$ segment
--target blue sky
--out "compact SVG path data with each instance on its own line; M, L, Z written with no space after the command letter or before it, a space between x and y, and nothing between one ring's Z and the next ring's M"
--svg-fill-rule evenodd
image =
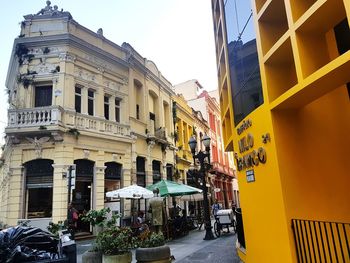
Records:
M227 26L227 31L228 42L230 42L238 39L238 35L242 33L241 40L245 43L255 38L256 38L255 33L253 18L250 17L252 10L251 6L251 2L246 0L227 0L223 2L225 2L225 6L226 24L229 24L231 26Z
M115 43L120 45L124 42L131 44L142 56L155 62L158 68L162 73L173 85L191 79L197 79L208 90L217 89L217 78L215 56L215 49L210 0L102 0L98 1L86 0L52 0L52 6L57 5L59 9L69 11L77 22L95 32L99 28L103 28L104 36ZM5 90L5 81L13 43L14 39L19 35L20 29L19 23L23 20L23 15L36 13L46 5L46 0L33 0L27 1L15 0L2 2L2 9L0 33L1 37L0 62L0 130L2 134L7 121L7 100Z

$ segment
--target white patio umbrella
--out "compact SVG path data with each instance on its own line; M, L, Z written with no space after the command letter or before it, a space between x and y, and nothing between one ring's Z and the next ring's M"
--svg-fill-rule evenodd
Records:
M115 198L122 198L139 199L143 198L146 199L151 198L154 196L153 192L147 189L134 184L117 190L111 191L106 193L106 197Z

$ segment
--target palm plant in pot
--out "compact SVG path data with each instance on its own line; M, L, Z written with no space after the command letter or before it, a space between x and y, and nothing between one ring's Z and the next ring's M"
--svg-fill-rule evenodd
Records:
M102 253L102 263L110 263L114 262L123 263L131 263L132 257L131 250L133 246L132 241L132 232L130 228L120 227L115 226L111 226L103 229L97 236L95 244L97 249Z
M161 232L155 233L157 232L151 232L148 230L146 230L140 234L137 241L137 247L135 255L138 262L149 262L149 263L153 262L162 263L171 262L171 258L170 247L165 244L165 240L164 236Z

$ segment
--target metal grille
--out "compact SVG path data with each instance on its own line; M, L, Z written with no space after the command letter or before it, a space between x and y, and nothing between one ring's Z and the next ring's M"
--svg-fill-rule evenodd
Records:
M244 232L243 221L241 208L237 208L235 209L236 223L236 227L237 235L238 243L239 241L241 247L245 248L245 241Z
M297 254L298 262L350 262L350 249L349 245L350 233L350 224L348 223L327 222L306 220L292 219L292 226Z
M26 187L27 189L32 188L42 188L53 187L53 175L47 175L37 174L39 175L34 175L26 176Z

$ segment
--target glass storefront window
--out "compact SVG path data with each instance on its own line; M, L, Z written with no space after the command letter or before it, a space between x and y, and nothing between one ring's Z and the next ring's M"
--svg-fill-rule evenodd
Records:
M52 215L52 188L35 188L31 189L28 189L28 212L27 217L28 219L35 218L44 218L51 217Z
M39 159L30 161L24 164L26 177L25 181L26 187L26 197L27 217L28 219L35 218L46 218L52 216L53 186L53 166L52 168L53 161L46 159Z
M225 17L227 38L228 62L230 70L231 90L234 113L234 123L236 125L263 103L262 87L261 82L254 26L250 1L242 0L229 0L224 1L225 11Z

